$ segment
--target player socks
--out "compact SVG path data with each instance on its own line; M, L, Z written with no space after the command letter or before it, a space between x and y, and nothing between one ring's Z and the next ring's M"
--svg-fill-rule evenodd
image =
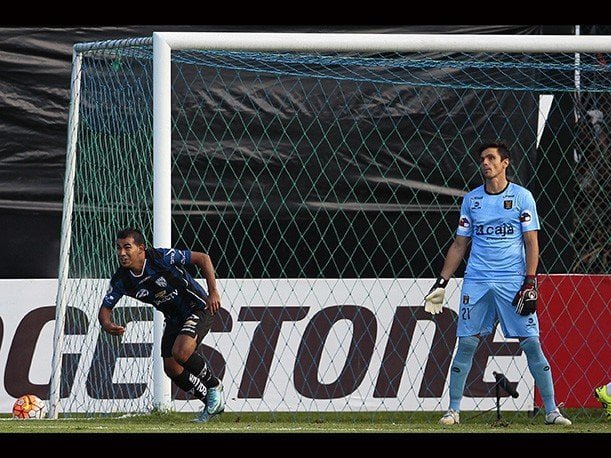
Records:
M479 338L475 336L469 336L465 337L459 337L458 347L451 368L450 380L449 384L450 402L449 408L456 411L460 411L460 403L463 396L466 380L471 368L473 357L479 343Z
M201 400L205 402L207 392L207 388L202 382L199 378L192 374L187 370L183 370L182 373L172 378L172 379L176 384L179 388L186 392L192 392L194 396Z
M554 411L556 408L554 397L554 391L551 370L548 362L542 351L541 345L538 337L529 337L519 342L526 355L528 366L538 388L542 399L544 403L545 411L548 413Z
M195 374L203 383L207 388L215 387L219 385L220 380L214 376L213 376L206 363L203 357L201 357L198 353L194 352L183 365L183 367L193 374Z
M193 374L195 374L199 377L202 372L207 370L207 366L205 361L203 357L202 357L197 353L195 352L181 365L186 369Z

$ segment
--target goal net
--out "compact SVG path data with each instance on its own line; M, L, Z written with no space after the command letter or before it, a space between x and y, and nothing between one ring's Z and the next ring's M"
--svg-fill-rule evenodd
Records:
M610 40L591 43L586 51L530 48L530 37L506 37L513 49L487 36L468 36L480 44L460 50L460 36L429 36L407 47L408 35L309 35L304 46L291 34L168 34L175 41L150 38L75 45L51 400L52 412L62 415L148 412L156 407L188 412L200 409L202 403L169 384L158 365L159 313L146 304L124 297L113 311L113 320L127 327L122 338L102 333L96 316L117 264L114 239L119 228L139 227L150 245L209 252L216 268L222 308L199 350L225 385L228 412L413 412L447 408L449 369L455 346L464 261L447 288L445 312L434 317L423 311L423 300L439 271L456 229L462 195L482 183L475 149L484 139L506 139L512 152L509 178L533 191L542 223L540 272L542 343L553 369L558 401L574 407L588 407L591 387L609 372L609 320L596 320L609 314L609 136L595 138L584 101L611 97ZM530 411L541 403L517 339L506 339L499 328L480 344L466 387L462 410L488 410L496 405L494 372L503 373L521 395L515 399L503 394L503 410ZM576 140L588 137L606 161L598 170L597 186L583 187ZM584 44L575 37L558 37L561 44ZM588 262L593 252L607 262Z

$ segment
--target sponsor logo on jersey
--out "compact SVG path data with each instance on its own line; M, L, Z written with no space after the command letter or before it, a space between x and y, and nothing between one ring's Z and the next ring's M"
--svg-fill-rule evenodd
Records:
M505 236L514 234L514 229L512 225L504 223L496 226L491 226L477 225L474 227L476 235L495 235L504 237Z
M474 210L481 209L482 207L481 202L478 200L476 200L471 202L471 209Z
M508 210L513 208L513 201L511 200L505 200L504 203L504 208Z
M112 285L111 287L110 285L106 293L108 295L112 293L113 291Z
M150 292L146 289L141 289L136 293L135 298L139 299L148 295L149 293Z
M521 213L520 218L520 222L523 223L529 223L531 220L532 222L532 215L529 210L525 210Z
M167 295L165 291L161 291L155 294L155 300L152 302L156 305L159 305L163 303L171 300L178 296L178 292L177 290L173 290L168 294Z
M146 281L151 278L151 276L147 276L145 277L138 282L138 284L140 284Z

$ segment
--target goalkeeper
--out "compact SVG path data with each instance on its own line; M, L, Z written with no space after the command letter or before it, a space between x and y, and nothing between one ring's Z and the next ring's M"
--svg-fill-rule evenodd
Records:
M479 341L479 337L491 334L498 316L505 338L518 338L527 359L528 366L542 397L546 413L545 424L570 425L570 421L559 412L555 402L552 376L549 364L543 353L539 339L539 325L536 313L537 293L536 273L539 253L537 234L540 228L534 198L528 190L508 180L505 174L510 160L507 144L500 141L482 144L478 150L484 184L464 195L455 239L449 249L439 277L425 298L425 310L433 314L441 313L447 283L462 261L471 239L471 250L464 276L457 326L458 347L451 365L449 388L450 399L449 408L438 423L446 425L458 424L460 407L465 385Z
M161 352L165 372L184 392L190 392L204 403L203 410L195 421L204 422L224 411L223 388L221 381L213 375L206 362L196 351L204 336L209 332L215 312L220 308L220 297L216 288L214 268L208 255L200 252L157 248L147 250L142 232L132 228L122 230L117 234L116 249L120 266L110 280L110 286L103 300L98 317L103 330L112 335L123 335L125 328L111 320L112 309L122 296L126 295L152 305L164 314L165 324L161 344ZM206 279L208 291L201 287L184 268L190 264L197 265Z

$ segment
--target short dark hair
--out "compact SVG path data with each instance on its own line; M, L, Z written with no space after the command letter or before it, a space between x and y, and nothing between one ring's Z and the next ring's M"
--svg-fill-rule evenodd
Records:
M489 141L485 141L477 148L477 153L479 157L483 151L489 148L496 148L502 160L506 159L510 159L509 147L505 141L501 140L493 140Z
M146 245L145 239L142 233L138 229L132 228L126 228L120 230L117 234L117 239L124 239L129 237L133 238L135 245Z

